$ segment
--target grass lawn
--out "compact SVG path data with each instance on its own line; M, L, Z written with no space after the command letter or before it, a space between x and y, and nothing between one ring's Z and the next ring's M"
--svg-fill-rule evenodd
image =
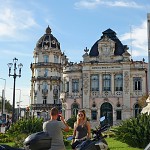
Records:
M116 139L110 138L106 138L106 140L108 143L110 150L142 150L142 149L130 147L126 144L119 141L114 140ZM66 147L67 150L71 150L71 147L69 146Z
M112 138L106 138L106 140L108 143L110 150L144 150L142 149L136 148L130 147L128 147L130 146L126 144L116 140Z
M142 149L130 147L126 144L116 140L112 138L106 138L106 140L108 143L110 150L144 150ZM15 143L0 143L1 144L6 144L11 146ZM70 146L67 146L66 149L68 150L72 150Z

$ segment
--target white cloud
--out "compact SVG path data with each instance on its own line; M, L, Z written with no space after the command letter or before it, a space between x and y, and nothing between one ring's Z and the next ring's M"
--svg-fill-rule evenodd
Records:
M120 0L114 1L98 0L80 0L80 1L75 3L75 8L79 9L84 8L89 9L93 9L99 6L99 5L103 5L111 7L122 7L137 8L142 8L142 6L137 4L136 2L132 1L126 1Z
M114 2L106 2L105 4L112 7L123 7L136 8L142 8L142 6L137 4L136 2L132 1L128 2L126 1L127 2L123 1L116 1Z
M126 41L130 43L131 44L127 44L130 45L130 51L132 48L132 55L135 56L147 56L147 42L148 44L147 39L147 22L146 20L139 26L131 26L131 32L123 34L120 38L121 41Z
M101 0L89 0L91 1L87 0L82 0L80 1L75 3L75 8L79 9L82 8L93 9L97 7L97 5L101 4Z
M23 32L25 30L37 25L36 22L32 16L32 12L30 11L24 10L16 7L10 6L6 3L4 2L2 6L0 6L0 38L3 38L1 39L8 37L6 38L22 39L19 37L24 37Z

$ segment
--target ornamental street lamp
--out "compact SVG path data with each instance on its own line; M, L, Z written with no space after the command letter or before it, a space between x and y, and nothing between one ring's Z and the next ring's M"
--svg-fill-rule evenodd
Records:
M16 122L15 121L15 91L16 77L21 77L21 68L24 66L20 63L19 65L18 63L19 75L16 74L17 66L17 64L16 64L18 60L19 59L15 58L13 59L13 63L8 63L9 71L9 77L12 76L13 76L14 80L13 91L13 103L12 118L12 123ZM14 64L14 71L12 75L11 73L11 69Z

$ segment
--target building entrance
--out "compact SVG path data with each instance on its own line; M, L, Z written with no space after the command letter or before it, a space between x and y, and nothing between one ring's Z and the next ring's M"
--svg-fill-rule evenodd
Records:
M103 116L107 117L106 118L104 122L106 124L114 125L113 124L113 109L111 104L107 102L106 102L102 104L100 109L101 115L100 114L101 118Z

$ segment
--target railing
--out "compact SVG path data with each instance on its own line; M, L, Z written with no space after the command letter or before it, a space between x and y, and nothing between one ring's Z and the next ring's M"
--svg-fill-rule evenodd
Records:
M31 68L41 67L45 66L52 67L56 67L60 69L62 66L62 64L60 63L46 62L39 62L37 63L33 63L31 64Z

